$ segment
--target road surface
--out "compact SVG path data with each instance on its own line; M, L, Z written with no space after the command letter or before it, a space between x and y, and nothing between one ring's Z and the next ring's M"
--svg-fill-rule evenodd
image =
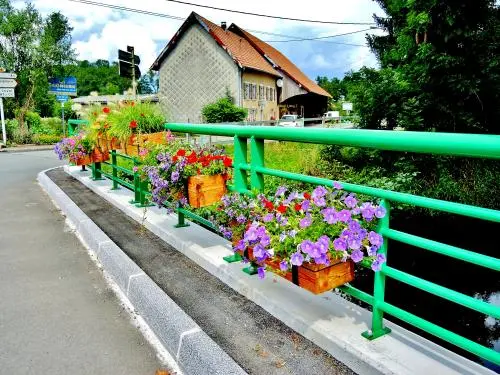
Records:
M56 374L132 375L154 374L157 369L162 367L154 350L131 322L131 318L121 305L77 238L65 225L64 219L36 182L37 172L61 164L51 151L0 153L0 370L0 374Z

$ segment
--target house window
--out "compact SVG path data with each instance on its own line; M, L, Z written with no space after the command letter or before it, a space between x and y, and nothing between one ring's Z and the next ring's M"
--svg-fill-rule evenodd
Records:
M251 100L255 100L257 97L257 85L255 84L250 84L251 88L250 93L250 98Z
M264 87L263 85L259 85L259 98L260 100L264 100L265 99L264 96Z
M265 97L266 101L270 101L270 87L266 87L266 93Z
M244 85L244 99L249 99L250 92L249 88L249 84L245 82Z
M256 109L249 109L248 112L248 121L252 122L256 121Z

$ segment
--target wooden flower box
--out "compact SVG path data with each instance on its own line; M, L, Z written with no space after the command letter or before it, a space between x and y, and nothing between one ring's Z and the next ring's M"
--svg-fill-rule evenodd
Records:
M114 137L110 137L112 138L108 138L108 148L111 150L119 150L123 147L121 147L121 143L118 138Z
M293 270L285 272L280 271L279 264L280 260L276 258L266 260L266 264L271 268L278 271L276 273L299 286L315 294L320 294L350 282L354 279L354 263L350 260L343 262L340 260L333 260L329 266L308 263L304 263L301 267L293 266Z
M188 178L188 197L190 206L196 208L208 206L218 202L226 193L226 181L222 175L196 175Z
M98 148L94 148L91 155L92 161L95 163L99 162L103 162L109 160L109 152L106 148L106 150L101 150Z
M128 138L127 143L130 145L143 147L146 143L157 144L163 144L167 143L167 131L161 131L163 132L149 133L133 134Z
M92 163L92 160L90 155L86 155L85 157L79 158L76 159L75 163L77 166L88 165Z

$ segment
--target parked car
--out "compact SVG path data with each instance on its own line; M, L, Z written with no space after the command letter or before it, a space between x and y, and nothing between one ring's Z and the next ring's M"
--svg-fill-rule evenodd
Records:
M292 115L289 114L281 116L283 117L278 121L278 126L289 127L296 127L303 126L303 124L300 120L298 115Z

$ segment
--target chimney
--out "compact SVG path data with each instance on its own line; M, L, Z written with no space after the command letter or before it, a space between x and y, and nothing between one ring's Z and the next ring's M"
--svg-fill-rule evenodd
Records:
M221 23L221 28L225 31L226 31L227 25L225 21L224 21L222 22Z

